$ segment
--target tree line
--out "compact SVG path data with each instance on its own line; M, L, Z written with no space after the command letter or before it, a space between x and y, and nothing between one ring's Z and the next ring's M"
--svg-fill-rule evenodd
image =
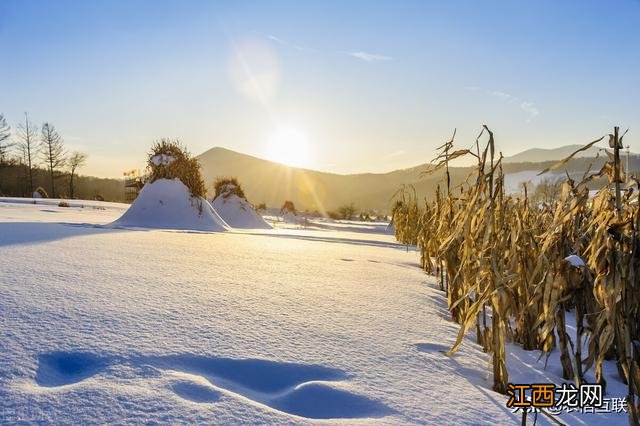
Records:
M53 124L46 122L40 126L33 124L26 112L23 122L17 124L15 132L11 128L3 114L0 113L0 167L5 173L0 173L0 196L5 193L13 195L27 195L31 196L37 191L42 195L47 195L54 198L63 195L60 189L56 185L61 177L66 177L68 191L63 194L70 198L76 198L77 171L86 164L87 154L78 151L68 152L66 148L62 137ZM37 180L41 182L42 170L47 174L47 190L37 186ZM16 182L21 180L24 184L16 186ZM23 176L15 176L21 172ZM10 183L13 177L13 185Z

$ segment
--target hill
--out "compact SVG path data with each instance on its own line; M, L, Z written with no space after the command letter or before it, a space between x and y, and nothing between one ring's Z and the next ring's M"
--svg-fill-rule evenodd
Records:
M440 171L431 175L422 174L432 166L426 163L410 168L392 171L387 173L338 174L291 167L219 147L215 147L198 156L208 189L213 191L213 182L217 177L226 176L237 177L244 187L248 200L254 204L264 202L270 207L280 207L286 199L293 201L298 209L326 211L334 210L345 204L354 203L358 209L370 209L389 213L394 195L404 185L412 185L415 189L418 197L432 199L438 184L443 185L444 174ZM505 162L504 169L506 175L530 171L534 174L574 151L579 147L567 146L553 150L529 150L510 158L510 162ZM594 169L600 167L603 159L574 158L565 166L570 173L582 173L592 162ZM470 167L455 167L450 169L453 186L461 184L472 170ZM547 151L546 161L540 163L537 151ZM639 157L633 157L632 169L637 169L640 165Z
M527 162L532 163L550 161L557 161L565 158L572 153L581 148L581 145L567 145L552 149L534 148L526 150L512 156L503 158L505 163L518 163ZM595 147L591 147L591 148L576 154L575 158L596 157L598 153L599 149Z

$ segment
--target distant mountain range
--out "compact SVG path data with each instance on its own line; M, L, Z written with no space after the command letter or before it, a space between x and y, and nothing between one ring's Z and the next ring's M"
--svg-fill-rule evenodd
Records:
M504 157L504 162L512 163L525 162L534 163L548 161L557 161L565 158L572 153L581 148L581 145L568 145L557 148L549 149L535 148L529 149L509 157ZM589 148L589 149L576 154L576 158L591 157L596 157L598 153L599 149L594 147Z
M264 202L268 207L280 207L285 200L292 200L299 210L332 211L343 205L353 203L359 209L375 210L386 213L390 211L394 196L404 186L412 185L419 199L434 197L437 185L444 189L444 175L442 171L429 175L423 173L432 167L428 162L415 167L392 171L387 173L337 174L291 167L219 147L215 147L198 156L208 189L212 192L214 180L218 177L227 176L237 177L241 183L250 202L256 204ZM579 145L568 145L554 149L531 149L504 159L504 170L506 174L514 174L526 171L538 171L565 157L580 147ZM598 150L594 148L583 153L565 165L568 172L582 172L592 163L594 168L602 166L603 158L593 160ZM472 170L470 167L454 167L450 171L453 185L461 184ZM640 159L634 154L631 168L637 170L640 166Z

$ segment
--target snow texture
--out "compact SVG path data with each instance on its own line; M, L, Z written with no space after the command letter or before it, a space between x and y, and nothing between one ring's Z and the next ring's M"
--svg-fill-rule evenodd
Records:
M292 212L288 211L287 211L283 213L282 212L281 218L284 223L300 225L304 223L305 219L304 218L299 216Z
M110 226L114 227L166 229L204 231L226 231L229 227L204 198L191 196L189 189L177 178L172 180L168 179L159 179L151 183L147 183L143 188L128 210L117 220L113 222Z
M395 235L395 226L393 222L391 220L386 227L386 233L393 235Z
M445 294L437 289L434 279L418 268L419 253L385 234L386 223L372 224L342 221L312 220L325 228L297 229L292 225L270 230L234 231L220 233L145 231L104 227L122 214L127 205L76 200L67 208L26 200L0 199L0 424L393 424L490 425L519 423L521 417L505 408L507 397L493 392L489 358L469 335L454 356L444 355L454 342L459 326L450 321ZM547 368L538 351L527 351L508 343L506 350L512 383L562 383L558 352L552 352ZM562 414L557 419L566 424L627 424L626 414ZM617 377L615 364L605 361L604 369L610 396L623 396L626 389ZM180 206L191 207L183 193ZM570 333L576 329L568 316ZM537 424L550 424L543 416ZM171 182L160 186L181 187Z
M219 196L214 199L211 203L214 209L227 224L233 228L256 229L270 229L272 228L262 217L246 199L242 198L231 192L227 191L223 191Z
M575 267L582 267L586 266L585 262L584 261L580 256L574 255L569 255L571 256L567 256L564 260L568 262L570 264Z
M168 154L158 154L154 156L149 160L156 166L163 165L168 165L174 162L176 158Z
M523 192L523 184L527 184L529 192L530 191L534 190L536 186L545 181L555 182L566 175L562 173L549 172L543 175L539 175L540 170L526 170L518 172L504 174L504 186L506 194L518 194Z

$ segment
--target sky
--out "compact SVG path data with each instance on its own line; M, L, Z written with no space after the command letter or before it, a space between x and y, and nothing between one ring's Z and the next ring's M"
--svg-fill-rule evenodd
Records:
M619 126L630 129L626 141L634 152L640 151L640 0L588 1L228 1L72 1L0 0L0 111L14 128L27 112L34 123L51 122L63 136L69 151L80 150L90 157L81 174L118 178L124 170L143 166L150 145L161 137L178 138L196 155L216 146L313 169L340 173L383 172L429 162L436 154L435 150L457 129L457 146L471 146L483 123L494 131L499 149L508 156L533 147L550 148L568 144L585 144Z

